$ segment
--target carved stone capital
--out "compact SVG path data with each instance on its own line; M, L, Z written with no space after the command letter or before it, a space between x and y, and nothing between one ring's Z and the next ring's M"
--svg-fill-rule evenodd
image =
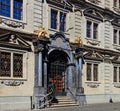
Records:
M44 50L44 46L42 44L38 44L40 45L35 47L35 51L33 52L37 53L42 52Z

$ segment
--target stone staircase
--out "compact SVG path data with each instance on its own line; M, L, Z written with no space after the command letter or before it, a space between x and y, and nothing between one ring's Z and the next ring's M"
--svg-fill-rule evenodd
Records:
M74 106L78 106L78 105L75 100L73 100L66 96L57 96L56 98L56 102L53 102L50 107L52 108L61 107L65 107Z

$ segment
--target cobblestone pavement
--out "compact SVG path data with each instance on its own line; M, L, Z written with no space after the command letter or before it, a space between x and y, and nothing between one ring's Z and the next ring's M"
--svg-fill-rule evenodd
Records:
M105 103L103 104L96 104L92 105L94 104L90 105L78 106L69 107L55 108L51 108L53 109L49 108L37 110L32 110L35 111L120 111L120 103Z
M120 111L120 103L105 103L101 104L95 104L80 106L76 106L66 107L52 108L48 108L36 110L5 110L8 111ZM1 109L0 111L2 111Z

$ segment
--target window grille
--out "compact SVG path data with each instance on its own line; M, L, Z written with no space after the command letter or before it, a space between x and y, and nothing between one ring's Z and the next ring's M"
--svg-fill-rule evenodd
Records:
M11 54L6 52L0 52L0 76L3 77L10 77L11 75Z
M14 54L13 57L13 77L23 77L23 55L21 54Z

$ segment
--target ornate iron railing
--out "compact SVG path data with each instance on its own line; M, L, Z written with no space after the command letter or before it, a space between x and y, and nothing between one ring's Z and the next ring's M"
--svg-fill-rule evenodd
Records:
M54 87L51 86L50 88L49 86L47 91L49 93L47 94L39 100L39 105L38 109L45 108L46 107L50 107L50 106L52 103L52 101L55 96L54 91Z

